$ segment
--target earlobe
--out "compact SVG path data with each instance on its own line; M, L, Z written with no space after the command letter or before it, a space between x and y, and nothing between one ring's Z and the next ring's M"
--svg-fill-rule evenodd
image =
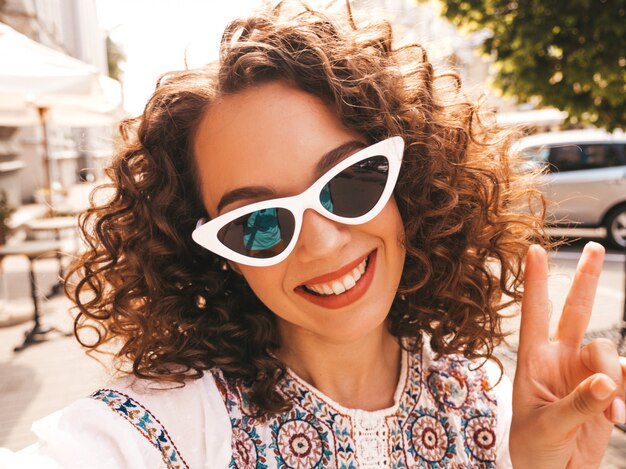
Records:
M228 267L235 272L240 275L243 275L238 265L231 261L227 261Z

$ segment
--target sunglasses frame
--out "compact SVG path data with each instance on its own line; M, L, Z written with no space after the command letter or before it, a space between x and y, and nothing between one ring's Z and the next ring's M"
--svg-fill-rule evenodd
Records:
M356 152L337 164L318 179L306 190L297 195L257 202L233 210L204 223L204 219L199 220L196 228L192 234L192 239L207 250L236 263L256 267L264 267L278 264L289 256L298 241L302 225L304 212L308 209L312 209L326 218L339 223L350 225L356 225L365 223L371 220L379 214L385 206L392 194L397 181L402 161L404 149L404 140L399 135L381 141ZM383 191L378 201L370 211L360 217L348 218L335 215L324 208L320 200L319 195L326 184L341 172L357 163L374 156L383 156L387 159L389 166L387 180ZM289 243L282 252L275 256L267 258L256 258L243 255L229 248L218 239L218 232L229 223L247 214L269 208L282 208L288 210L294 218L294 231Z

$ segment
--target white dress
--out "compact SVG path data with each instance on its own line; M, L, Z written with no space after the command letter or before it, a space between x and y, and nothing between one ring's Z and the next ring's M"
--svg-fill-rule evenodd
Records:
M294 403L291 410L260 422L249 413L247 388L242 383L226 379L219 371L207 372L202 378L173 389L171 385L126 378L34 423L32 427L38 438L37 443L15 453L0 451L0 468L238 468L242 469L305 468L369 469L382 468L509 468L508 438L511 415L511 383L491 361L477 369L476 364L458 356L448 356L437 360L426 344L419 352L403 352L401 374L391 407L373 412L343 407L289 371L278 389Z

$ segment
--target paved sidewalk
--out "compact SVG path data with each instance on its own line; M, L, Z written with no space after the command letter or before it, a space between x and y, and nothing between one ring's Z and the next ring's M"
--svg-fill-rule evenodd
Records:
M30 423L90 393L106 381L106 374L103 367L91 358L87 357L73 337L65 337L55 332L47 334L50 340L31 346L15 354L13 347L22 343L26 331L32 327L33 322L29 321L0 329L0 446L15 450L35 442L35 437L30 431ZM16 316L22 316L26 312L32 313L32 302L29 297L29 286L27 274L28 262L18 257L6 257L3 264L8 287L4 294L8 296L0 305L0 310L17 312ZM64 296L58 295L52 298L42 300L42 325L55 326L66 332L72 331L72 321L68 311L71 303ZM57 278L57 260L47 259L36 261L37 281L42 292L50 291Z
M18 353L13 353L13 347L21 343L24 332L32 326L31 321L0 328L0 446L16 450L34 442L36 438L28 431L32 422L82 397L86 396L106 382L106 373L103 367L91 358L86 357L74 338L50 335L50 340L30 347ZM5 286L4 301L0 307L0 311L17 309L29 312L31 304L28 298L27 262L17 257L8 257L3 261ZM47 325L53 325L70 332L72 323L68 310L70 305L68 300L59 295L42 302L42 322ZM626 433L614 429L611 443L601 467L605 469L626 469ZM55 282L57 273L56 260L38 260L36 267L40 289L46 293ZM504 363L510 376L514 369L514 354L504 352Z

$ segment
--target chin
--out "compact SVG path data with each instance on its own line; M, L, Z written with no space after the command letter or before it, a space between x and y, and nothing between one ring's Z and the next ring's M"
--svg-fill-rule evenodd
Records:
M384 328L386 330L387 326L386 322L387 314L381 315L377 312L369 314L357 311L354 315L350 314L340 320L333 320L325 321L324 327L317 333L336 343L349 343L357 341L366 337ZM388 307L383 311L389 311Z

